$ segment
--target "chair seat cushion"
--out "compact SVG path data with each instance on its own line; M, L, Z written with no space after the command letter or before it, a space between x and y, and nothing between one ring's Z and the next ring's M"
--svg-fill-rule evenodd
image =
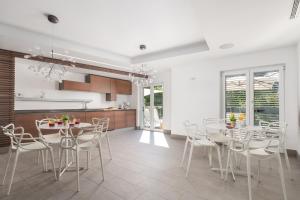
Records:
M41 142L35 141L37 142L23 143L21 147L20 146L20 151L23 152L38 150L42 150L48 148L45 146L46 145Z
M194 140L193 143L194 146L213 146L217 145L213 142L207 139L203 139L199 140Z
M267 152L265 148L259 148L257 149L249 150L250 155L256 157L265 158L270 156L274 154L273 153L268 151ZM248 152L246 151L245 151L242 153L246 156Z
M61 139L61 137L59 133L57 133L53 134L43 135L44 141L50 144L56 144L60 143Z

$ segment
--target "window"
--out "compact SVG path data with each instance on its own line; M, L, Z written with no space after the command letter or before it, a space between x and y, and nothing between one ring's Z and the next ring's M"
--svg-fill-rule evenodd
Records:
M275 66L255 68L242 71L238 71L222 72L223 86L223 116L228 122L230 113L234 113L237 119L242 112L246 117L247 124L254 125L259 125L259 121L273 122L284 121L284 71L284 66Z

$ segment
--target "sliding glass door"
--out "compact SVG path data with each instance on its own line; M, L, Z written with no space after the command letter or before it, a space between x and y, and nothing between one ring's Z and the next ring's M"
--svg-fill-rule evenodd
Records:
M284 121L284 66L273 66L269 67L252 68L248 70L223 72L222 76L223 80L223 115L228 122L230 113L234 113L237 119L242 112L246 119L246 123L252 125L259 125L259 121L273 122Z

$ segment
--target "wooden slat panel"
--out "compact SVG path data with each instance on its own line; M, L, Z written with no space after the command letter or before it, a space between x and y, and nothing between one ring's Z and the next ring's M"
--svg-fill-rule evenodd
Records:
M15 72L15 68L14 57L12 53L8 51L0 50L0 126L4 126L10 123L14 122L14 94ZM0 131L0 147L7 146L9 145L9 138L3 134L1 128Z

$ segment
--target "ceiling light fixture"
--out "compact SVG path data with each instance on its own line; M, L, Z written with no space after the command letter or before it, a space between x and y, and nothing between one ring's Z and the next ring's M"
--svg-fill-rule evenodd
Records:
M130 73L129 74L129 78L135 85L140 86L146 86L152 83L153 83L155 76L156 71L152 69L150 69L146 64L142 64L138 66L133 66L132 72ZM139 47L140 50L142 51L146 49L146 45L145 44L141 44ZM139 74L143 76L137 76L134 74Z
M232 43L225 43L221 45L218 47L221 49L229 49L234 47L234 44Z
M67 59L64 58L63 60L68 61L72 63L71 66L67 66L59 64L56 64L54 60L54 55L56 54L53 49L53 43L51 40L51 45L50 58L52 61L43 62L44 57L48 58L49 60L49 53L47 52L45 57L44 55L44 54L39 47L35 47L34 50L29 50L31 53L24 56L25 59L38 58L42 61L40 62L34 62L27 68L38 74L40 74L48 80L51 81L57 81L62 82L66 72L67 72L69 68L74 68L75 66L75 59L70 57ZM56 16L48 14L47 17L48 21L53 25L58 23L60 21L59 20ZM52 30L52 36L53 34L53 28Z
M299 8L300 0L294 0L294 1L290 17L290 19L294 19L298 17L299 15Z

